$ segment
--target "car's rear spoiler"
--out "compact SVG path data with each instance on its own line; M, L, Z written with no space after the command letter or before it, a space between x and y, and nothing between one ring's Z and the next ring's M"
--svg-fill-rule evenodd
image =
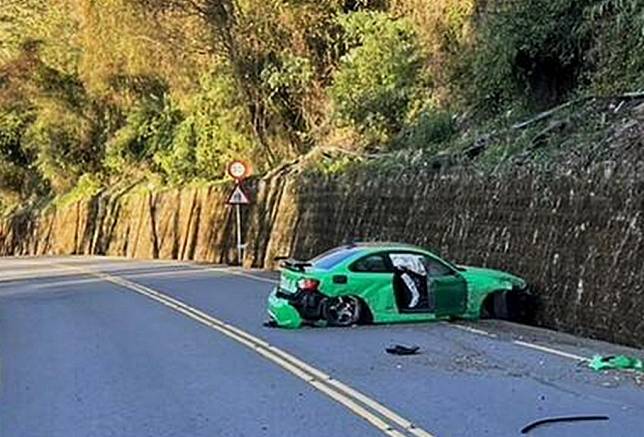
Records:
M300 272L304 272L305 268L311 266L312 264L306 261L297 260L292 258L282 257L275 257L274 260L280 262L280 266L291 270Z

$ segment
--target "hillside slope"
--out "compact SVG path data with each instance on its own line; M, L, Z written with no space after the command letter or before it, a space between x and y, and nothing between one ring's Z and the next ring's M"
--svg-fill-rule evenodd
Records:
M76 191L89 192L124 181L143 179L172 186L222 179L226 162L236 157L246 158L261 175L317 150L342 149L357 157L386 154L439 156L468 147L472 156L486 149L481 161L494 167L518 150L540 161L555 135L573 127L578 133L576 154L585 154L582 123L592 135L598 124L610 128L614 118L601 102L616 102L616 116L625 113L617 96L644 91L644 4L638 0L545 0L523 1L481 0L333 0L292 2L183 0L164 2L118 0L103 4L87 0L15 0L1 12L0 29L0 209L9 210ZM514 129L510 127L541 112L574 101L545 122ZM330 167L341 170L344 158ZM596 111L587 104L595 96ZM595 119L594 114L606 114L608 119Z

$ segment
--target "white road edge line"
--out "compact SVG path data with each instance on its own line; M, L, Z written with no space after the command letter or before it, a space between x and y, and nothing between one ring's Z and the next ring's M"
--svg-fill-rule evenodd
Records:
M554 355L583 362L587 362L591 361L589 358L548 347L532 343L519 340L511 340L511 343L519 346L524 347ZM446 324L450 327L490 338L499 338L496 334L482 330L469 327L469 326L457 324Z
M562 357L582 362L591 362L589 358L548 347L532 343L519 340L511 340L511 343L519 346ZM450 327L490 338L499 338L496 334L464 325L458 324L446 324Z
M450 324L448 323L447 325L453 328L454 328L471 333L484 336L491 338L496 338L499 337L495 334L479 329L470 327L465 325L455 324Z
M551 354L570 359L575 360L582 362L587 362L592 361L588 358L584 357L574 354L547 347L531 343L518 340L513 340L512 343L521 346L532 349Z
M262 282L274 284L278 284L279 281L268 278L266 278L242 271L238 269L228 268L219 269L213 268L207 268L208 271L218 272L224 272L239 276L240 276L256 280Z
M24 274L19 274L11 276L5 276L0 279L0 285L6 283L19 282L29 280L53 279L74 276L70 273L53 273L53 269L50 269L46 271L35 271L34 273ZM45 273L47 274L44 276L34 276L35 274L39 274L41 273ZM45 272L52 272L48 273Z
M325 394L371 424L386 435L397 437L405 437L405 435L393 427L391 423L396 424L407 433L419 437L433 437L433 435L411 423L383 405L304 362L292 355L242 330L215 318L174 298L142 285L117 276L78 267L59 264L63 268L95 276L112 283L136 292L160 303L184 315L225 335L268 359ZM366 407L370 408L386 419L389 423L371 412Z

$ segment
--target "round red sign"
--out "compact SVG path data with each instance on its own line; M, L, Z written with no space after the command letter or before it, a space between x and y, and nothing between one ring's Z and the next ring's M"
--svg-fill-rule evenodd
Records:
M233 178L237 180L241 180L247 178L251 174L251 169L249 165L243 161L239 160L235 160L228 165L228 174Z

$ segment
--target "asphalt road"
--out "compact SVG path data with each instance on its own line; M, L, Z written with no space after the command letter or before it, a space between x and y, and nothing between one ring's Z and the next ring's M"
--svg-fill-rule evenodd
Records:
M344 329L312 328L290 331L263 327L266 297L273 285L274 275L183 263L130 261L105 258L0 258L0 437L287 436L360 436L383 435L377 420L390 424L393 413L417 426L409 429L394 424L389 432L404 435L467 436L515 436L524 425L544 417L593 414L608 415L609 421L549 424L529 432L534 436L640 436L644 427L644 383L636 373L594 373L582 361L595 353L644 355L638 351L543 330L494 321L464 324L444 323L363 327ZM393 343L419 344L422 354L402 358L386 354L384 348ZM338 390L310 373L318 370L364 395L362 401L349 391ZM297 368L282 359L288 353L300 360Z

